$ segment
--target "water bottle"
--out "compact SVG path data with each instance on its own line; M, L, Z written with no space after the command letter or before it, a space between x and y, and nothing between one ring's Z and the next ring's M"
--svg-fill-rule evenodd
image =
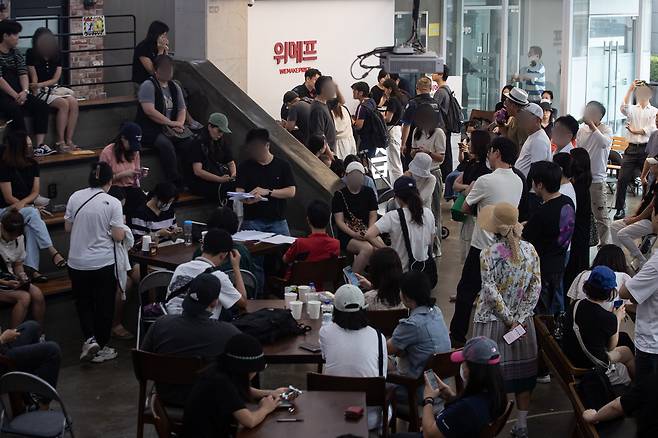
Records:
M185 245L187 246L192 245L192 221L188 220L185 220L183 225L184 237Z
M332 322L333 312L333 305L332 305L330 300L325 300L322 306L321 305L322 317L322 326L327 325L331 323Z
M310 289L310 293L314 293L316 292L316 288L314 282L310 282L309 285Z

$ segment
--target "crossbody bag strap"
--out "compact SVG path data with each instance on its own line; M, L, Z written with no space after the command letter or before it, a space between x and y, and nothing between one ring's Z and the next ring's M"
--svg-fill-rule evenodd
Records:
M377 334L378 340L378 365L379 375L380 377L384 377L384 373L383 358L384 355L383 350L383 346L382 335L379 330L375 329Z
M582 300L578 300L575 304L573 310L572 319L573 317L573 330L576 337L580 345L582 351L595 366L600 367L607 369L609 368L609 364L607 364L602 361L589 352L584 343L581 335L579 327L576 322L576 313L578 306Z
M408 259L409 269L412 269L413 264L415 261L412 250L410 240L408 229L404 212L402 208L398 208L397 210L399 217L400 221L400 225L406 248L408 255Z
M164 302L168 303L174 298L186 293L193 279L171 292ZM210 266L203 271L204 274L210 274L221 269L221 266Z
M101 190L101 191L95 194L85 201L76 211L73 216L72 221L75 221L75 219L82 208L84 207L97 196L105 192Z

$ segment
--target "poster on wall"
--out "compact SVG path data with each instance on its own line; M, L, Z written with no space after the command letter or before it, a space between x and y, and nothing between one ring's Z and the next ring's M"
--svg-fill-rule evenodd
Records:
M297 65L305 62L318 60L318 52L317 48L318 40L281 41L275 42L273 48L273 59L279 67L279 75L299 73L303 73L311 67L307 66L299 66ZM290 62L291 66L287 66Z
M106 24L104 15L97 15L95 16L86 16L82 17L82 35L85 37L106 36Z

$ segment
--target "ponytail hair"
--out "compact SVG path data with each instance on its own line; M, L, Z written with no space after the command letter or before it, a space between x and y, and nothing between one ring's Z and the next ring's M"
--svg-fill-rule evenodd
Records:
M417 188L409 188L396 194L396 197L405 204L408 209L410 210L412 222L414 222L419 225L423 226L423 217L424 207Z
M104 186L111 182L113 177L113 172L109 164L105 162L100 161L93 164L88 179L88 183L91 188L99 188Z

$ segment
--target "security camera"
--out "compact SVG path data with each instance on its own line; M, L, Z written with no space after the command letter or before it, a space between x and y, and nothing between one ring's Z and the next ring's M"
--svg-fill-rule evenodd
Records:
M255 0L247 0L248 6L250 7L254 6L255 2Z

